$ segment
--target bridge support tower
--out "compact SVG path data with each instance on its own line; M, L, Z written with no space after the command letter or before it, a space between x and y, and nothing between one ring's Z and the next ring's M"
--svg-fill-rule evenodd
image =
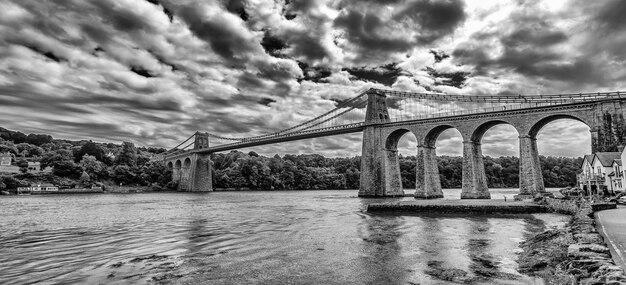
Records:
M387 147L383 133L383 129L382 124L390 122L387 106L385 101L386 95L380 91L370 90L368 93L368 101L365 122L368 125L364 128L363 135L360 184L359 197L386 197L403 196L404 192L402 188L397 150Z
M210 154L205 154L194 152L193 151L188 153L166 159L168 167L172 168L172 181L177 184L177 191L200 192L213 191ZM208 134L204 133L196 133L195 137L194 150L208 148Z

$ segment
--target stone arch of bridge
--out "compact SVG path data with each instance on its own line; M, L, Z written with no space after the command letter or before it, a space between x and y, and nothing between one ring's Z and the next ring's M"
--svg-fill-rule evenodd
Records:
M535 139L540 130L548 124L554 121L562 119L570 119L578 121L583 123L589 127L591 127L589 123L583 118L573 114L554 114L546 116L539 119L533 123L526 134L523 134Z
M178 183L179 183L181 179L182 169L181 171L182 165L182 163L180 159L177 159L174 164L174 168L172 172L173 182Z
M171 170L172 168L173 170L173 164L170 160L167 164L167 168Z
M420 145L426 147L432 148L434 149L438 138L443 132L449 129L454 129L458 131L456 132L460 131L455 126L449 125L440 125L434 127L427 131L421 143L419 142L418 141L418 146Z
M191 160L188 156L187 159L186 157L183 164L183 168L187 169L190 168L191 164Z
M404 137L407 133L411 133L414 137L418 137L410 131L409 129L400 128L402 129L397 129L391 132L385 139L385 149L388 150L397 151L398 144L402 137Z
M513 124L504 120L491 120L493 121L488 121L481 124L474 129L470 137L470 141L476 143L480 144L486 132L490 130L492 128L499 125L508 125L513 126L519 136L520 132L517 127Z

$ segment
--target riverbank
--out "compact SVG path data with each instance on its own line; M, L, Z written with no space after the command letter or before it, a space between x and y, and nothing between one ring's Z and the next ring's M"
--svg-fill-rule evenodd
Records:
M593 203L584 199L564 200L546 198L542 203L555 212L572 215L570 222L562 229L550 229L527 239L519 245L523 250L518 259L519 271L529 275L541 277L548 284L626 284L626 276L620 267L616 266L602 237L596 230L593 216L594 212L615 207L615 204L605 203Z

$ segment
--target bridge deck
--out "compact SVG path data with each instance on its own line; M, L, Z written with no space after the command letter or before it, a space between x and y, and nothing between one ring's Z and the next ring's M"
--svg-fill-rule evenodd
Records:
M211 153L238 149L250 147L305 139L330 136L344 134L360 132L366 127L373 124L385 126L436 123L434 122L463 120L480 116L504 116L521 112L534 112L547 110L557 108L580 108L586 105L591 106L600 102L618 100L625 100L623 99L602 99L600 100L541 106L519 109L505 109L476 113L451 114L446 116L382 123L357 123L345 125L293 133L280 134L259 139L254 139L247 141L241 141L234 143L214 146L204 149L198 149L180 152L167 156L171 158L192 153L209 154Z

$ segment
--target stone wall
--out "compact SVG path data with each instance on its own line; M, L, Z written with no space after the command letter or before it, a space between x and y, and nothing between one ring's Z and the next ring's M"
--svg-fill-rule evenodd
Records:
M545 204L555 212L573 215L572 219L565 230L559 232L555 231L549 231L540 235L550 234L554 236L553 240L568 241L566 256L565 260L558 262L555 267L555 275L562 279L566 278L578 284L626 284L626 276L621 268L615 265L611 257L610 252L602 237L596 230L593 214L596 210L615 208L615 203L594 203L584 200L575 199L567 200L545 198ZM526 252L533 245L522 245ZM533 256L536 260L538 257Z

